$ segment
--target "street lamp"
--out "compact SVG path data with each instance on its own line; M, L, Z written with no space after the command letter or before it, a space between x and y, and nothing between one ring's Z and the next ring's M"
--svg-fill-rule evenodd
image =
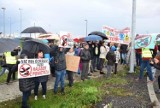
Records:
M84 20L86 23L86 35L87 37L87 32L88 20Z
M19 8L20 14L20 38L21 36L22 24L22 10L23 9Z
M5 37L5 12L6 8L4 7L2 7L3 13L3 27L4 25L3 30L3 37Z

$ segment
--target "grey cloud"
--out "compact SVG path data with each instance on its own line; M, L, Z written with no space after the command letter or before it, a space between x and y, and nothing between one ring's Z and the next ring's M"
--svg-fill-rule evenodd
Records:
M76 35L85 35L85 21L83 20L87 19L88 21L88 32L90 32L96 30L101 30L102 26L104 25L108 25L116 28L121 29L127 26L131 27L132 4L132 0L15 0L6 0L2 1L2 0L0 2L0 7L4 6L7 8L6 13L6 17L12 17L13 25L12 23L12 28L15 32L19 31L19 22L20 24L19 12L18 8L22 8L23 24L23 29L29 26L33 26L34 22L37 26L41 26L43 27L48 31L54 32L58 32L62 30L65 31L65 30L71 32ZM160 16L159 15L160 5L160 0L137 0L137 32L140 32L145 33L147 30L151 32L158 32L159 25L160 25L158 20ZM3 28L2 25L2 11L0 11L0 30L1 32ZM6 30L10 31L9 30L9 23L7 20L6 25ZM157 24L155 27L155 23Z

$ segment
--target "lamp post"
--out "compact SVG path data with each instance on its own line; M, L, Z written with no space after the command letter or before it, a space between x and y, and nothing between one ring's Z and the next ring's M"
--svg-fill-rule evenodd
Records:
M5 37L5 12L6 8L4 7L2 7L3 13L3 37Z
M86 23L86 35L87 37L87 32L88 20L84 20Z
M20 38L21 36L22 24L22 10L23 9L19 8L20 14Z
M132 27L131 34L132 38L131 45L131 50L132 54L131 52L130 64L130 68L129 73L133 73L134 71L134 63L135 55L134 51L135 53L134 48L135 35L136 25L136 0L133 0L132 7Z

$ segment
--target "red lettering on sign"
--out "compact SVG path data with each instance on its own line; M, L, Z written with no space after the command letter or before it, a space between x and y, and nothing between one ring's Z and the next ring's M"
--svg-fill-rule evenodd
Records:
M46 70L46 66L39 66L37 67L33 67L33 71L37 71Z
M119 41L119 37L117 36L115 36L111 37L110 35L109 40L112 41Z
M49 71L44 70L42 71L36 71L32 72L32 76L40 76L44 74L48 74Z

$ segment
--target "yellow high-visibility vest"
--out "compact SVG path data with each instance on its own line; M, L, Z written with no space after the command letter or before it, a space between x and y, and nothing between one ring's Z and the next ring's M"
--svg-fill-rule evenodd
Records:
M11 52L5 52L4 54L5 56L6 64L16 64L17 60L16 61L16 57L11 55Z
M152 53L149 48L142 48L142 58L152 58Z

